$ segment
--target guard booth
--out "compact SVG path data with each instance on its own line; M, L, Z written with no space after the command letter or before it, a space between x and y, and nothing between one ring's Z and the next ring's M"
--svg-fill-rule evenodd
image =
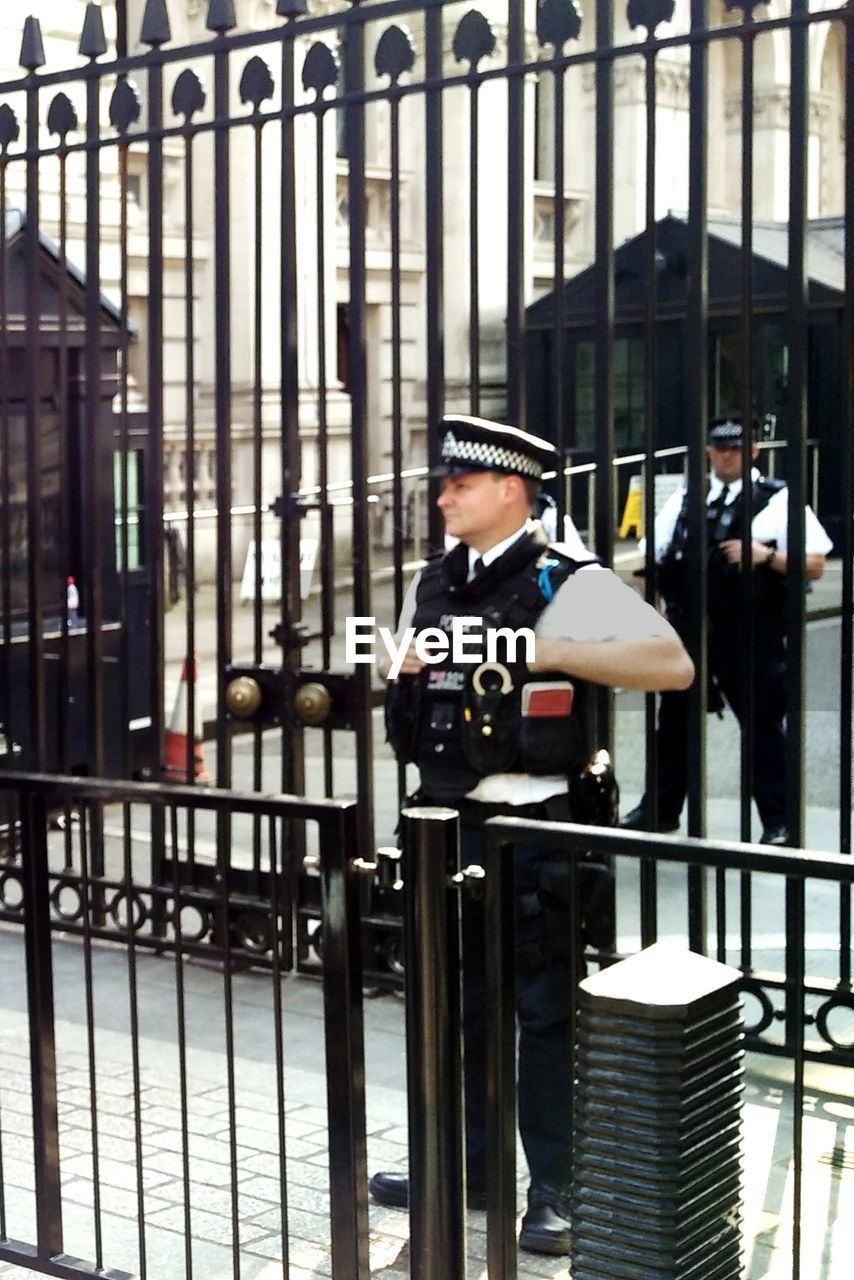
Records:
M558 433L572 465L593 461L596 435L594 349L596 270L591 266L564 284L560 308L554 291L526 308L528 429L556 442ZM843 323L845 276L844 219L830 218L811 221L807 226L808 331L807 336L809 465L808 492L817 498L823 523L837 546L841 541L844 499L839 486L841 447L838 410L843 398ZM655 446L662 449L685 444L688 384L686 331L690 257L687 220L671 213L655 223ZM785 439L789 365L787 340L788 232L784 222L753 223L753 343L752 393L757 417L766 424L766 439ZM648 295L648 243L646 231L617 248L614 255L614 427L616 452L621 455L642 453L646 449L645 360ZM708 403L710 416L740 409L745 379L742 328L743 258L740 221L722 216L708 216ZM577 524L588 524L586 484L576 485L570 503ZM621 467L616 510L624 510L632 468ZM785 450L773 450L773 473L785 477ZM682 455L663 460L658 470L683 471Z
M145 497L150 483L147 416L142 414L118 416L113 409L120 373L120 358L132 335L117 309L103 294L96 295L96 336L84 276L45 234L38 235L36 273L30 271L33 243L27 244L25 215L14 211L4 215L0 293L0 714L4 767L86 774L92 772L93 706L101 721L104 772L112 776L141 776L155 762L149 680L151 569L148 563ZM32 290L38 293L38 335L30 332ZM135 678L125 683L119 673L126 659ZM89 403L92 368L97 369L93 403ZM79 600L69 598L72 578Z

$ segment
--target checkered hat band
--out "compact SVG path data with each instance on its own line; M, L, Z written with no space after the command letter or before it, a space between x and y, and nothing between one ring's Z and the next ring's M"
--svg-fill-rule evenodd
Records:
M741 424L732 422L727 422L715 426L710 433L710 438L715 441L740 441L742 437L742 428Z
M486 442L461 440L449 434L443 442L442 457L445 462L462 462L475 466L480 466L485 470L498 470L539 479L542 474L542 466L533 459L517 451Z

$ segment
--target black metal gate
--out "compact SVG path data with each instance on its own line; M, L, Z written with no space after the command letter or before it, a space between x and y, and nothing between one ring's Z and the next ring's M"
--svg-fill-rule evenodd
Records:
M652 523L662 390L656 294L662 263L655 229L675 196L685 211L682 271L683 428L693 520L702 523L705 421L716 404L709 311L709 210L724 201L708 174L727 182L742 255L738 295L726 300L739 366L731 404L751 416L768 360L753 276L767 194L759 170L774 143L777 222L787 227L781 378L774 391L792 506L788 595L790 831L803 842L806 757L804 531L810 407L827 369L816 352L807 241L826 213L841 220L845 251L835 292L833 412L818 432L832 459L820 482L840 553L834 776L839 851L851 851L852 621L852 119L854 52L850 7L765 12L754 4L599 0L583 18L573 0L472 5L403 0L336 8L294 0L250 6L223 0L183 7L166 0L81 4L79 29L61 53L29 17L21 29L20 71L0 83L0 743L5 768L201 784L210 772L219 789L358 799L357 853L367 862L392 833L406 781L381 740L382 689L373 665L346 660L347 618L396 618L410 571L442 537L427 470L436 457L432 426L445 410L482 413L540 429L558 444L565 468L553 485L558 519L572 508L597 555L612 563L622 480L625 333L617 325L615 239L640 235L633 332L644 340L634 383L647 528ZM257 906L270 901L269 867L257 830L249 830L229 874L245 910L238 921L202 910L199 938L221 947L240 937L257 963L286 965ZM287 841L298 966L316 968L322 944L320 868L297 823ZM704 564L699 562L691 644L700 674L693 697L688 830L706 829ZM363 891L367 968L385 982L400 971L391 861ZM202 904L216 898L223 871L189 822L180 872L161 829L151 841L151 885L168 887L178 873ZM566 367L564 284L589 267L590 352L582 403L578 366ZM838 896L838 990L850 990L850 889ZM551 290L551 359L540 363L540 327L526 307ZM749 952L755 914L747 882L730 922ZM705 941L704 883L689 871L694 944ZM742 746L741 835L750 837L750 734ZM3 816L4 853L20 866L20 824L12 809ZM77 909L69 886L52 900L54 925L64 928ZM603 742L620 741L612 696L602 698ZM642 878L647 933L654 926L655 885ZM155 892L149 915L154 936L170 931ZM646 712L647 768L652 773L653 699ZM594 427L589 449L576 433L582 409ZM579 473L595 477L582 503L574 495Z

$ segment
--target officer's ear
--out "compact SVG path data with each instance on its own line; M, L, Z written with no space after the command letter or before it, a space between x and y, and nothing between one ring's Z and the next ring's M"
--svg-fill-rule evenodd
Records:
M506 483L505 491L513 504L520 503L529 506L528 498L525 481L521 476L513 474L504 476L503 479Z

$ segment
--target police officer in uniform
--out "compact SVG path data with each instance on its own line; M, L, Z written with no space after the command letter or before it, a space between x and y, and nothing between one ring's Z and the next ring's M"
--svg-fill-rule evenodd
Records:
M430 560L407 592L397 630L435 628L452 634L456 619L465 618L466 633L473 640L499 628L532 628L536 637L536 655L530 663L503 647L496 662L454 664L452 648L438 663L424 664L411 644L396 682L390 685L386 708L389 736L399 760L418 764L421 782L418 801L460 808L463 859L482 862L484 820L500 813L557 819L573 817L574 788L591 756L585 705L587 681L643 689L686 688L694 668L673 628L612 573L591 559L573 559L560 544L550 545L539 522L531 519L544 469L554 469L558 458L551 444L517 429L474 417L450 416L440 422L442 490L437 502L456 546ZM518 1047L518 1119L531 1179L519 1245L536 1253L568 1254L572 1084L569 1035L571 1000L567 972L571 942L565 891L569 859L531 844L517 847L515 868ZM467 1194L470 1207L485 1207L485 948L479 904L465 896L464 901L464 1031ZM407 1176L384 1172L373 1175L369 1186L375 1202L401 1207L408 1203Z
M787 558L788 492L784 482L764 478L754 466L751 471L754 661L754 731L753 792L763 829L761 843L786 846L789 836L786 825L785 727L786 691L785 612ZM708 538L708 668L713 682L741 722L745 710L742 689L741 502L743 453L741 417L732 415L711 420L708 438L708 453L711 469L707 492ZM658 831L676 831L686 793L687 696L673 691L662 695L659 711L657 741L658 777ZM659 586L671 623L680 631L686 613L690 588L687 571L687 491L680 489L665 504L655 521L654 534ZM811 508L806 507L806 578L819 579L832 544ZM646 795L619 825L633 829L651 829L651 806ZM751 457L756 461L760 449L754 440Z

